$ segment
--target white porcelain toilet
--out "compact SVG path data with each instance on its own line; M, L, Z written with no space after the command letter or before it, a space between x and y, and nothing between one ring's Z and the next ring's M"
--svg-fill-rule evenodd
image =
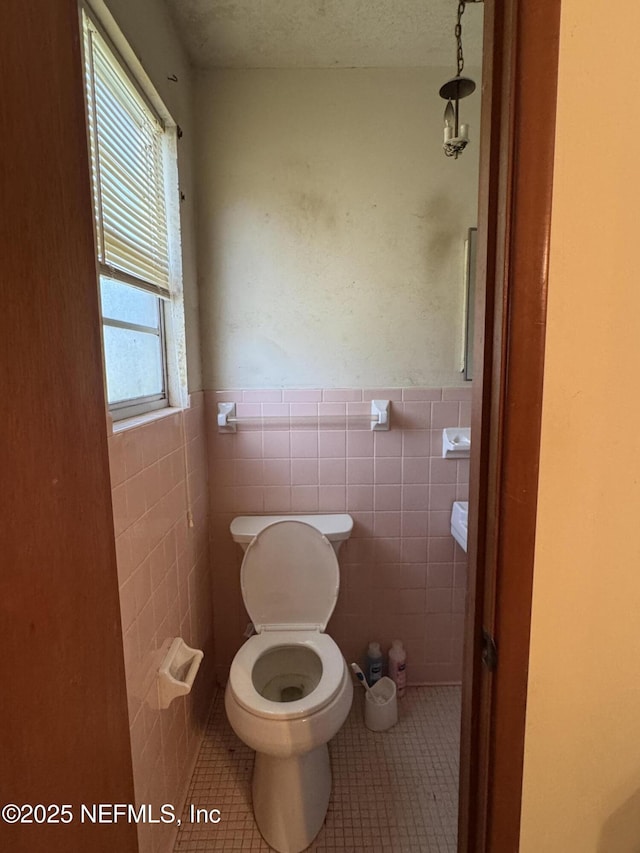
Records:
M238 736L256 752L252 789L255 820L266 842L279 853L298 853L308 847L324 823L331 789L331 774L327 742L340 730L352 705L353 689L350 673L338 646L324 631L336 604L339 586L337 551L354 526L350 515L236 517L231 525L232 537L246 549L241 570L241 584L244 602L257 632L244 643L233 660L225 694L225 707L230 724Z

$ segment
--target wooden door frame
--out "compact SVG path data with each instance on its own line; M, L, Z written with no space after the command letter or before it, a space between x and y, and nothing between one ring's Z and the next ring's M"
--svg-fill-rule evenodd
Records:
M547 283L553 172L560 13L560 0L485 0L483 88L474 363L483 367L475 373L473 395L469 535L469 573L464 654L459 829L458 853L513 853L519 846L525 724L543 381ZM498 666L492 674L482 663L483 628L496 639Z
M13 853L91 851L95 853L137 853L137 826L122 820L95 824L81 818L81 805L135 802L110 484L96 267L77 1L73 0L5 0L0 31L0 74L3 90L0 125L4 156L0 164L0 241L2 245L2 310L0 314L0 385L4 407L0 427L0 619L5 675L0 698L0 804L39 805L40 813L20 809L24 822L0 822L0 847Z

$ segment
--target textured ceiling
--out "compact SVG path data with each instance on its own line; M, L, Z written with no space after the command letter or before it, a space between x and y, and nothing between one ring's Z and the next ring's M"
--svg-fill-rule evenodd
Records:
M454 75L456 56L454 34L458 0L165 0L194 64L201 68L378 67L450 66ZM481 63L482 23L483 4L468 2L463 18L463 42L466 66L477 68Z

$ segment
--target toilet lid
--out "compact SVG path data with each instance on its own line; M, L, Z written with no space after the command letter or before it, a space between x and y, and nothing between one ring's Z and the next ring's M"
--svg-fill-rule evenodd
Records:
M335 607L339 588L339 567L335 551L327 538L311 525L299 521L286 520L276 522L264 528L248 546L241 568L241 586L245 605L257 631L316 628L324 630Z

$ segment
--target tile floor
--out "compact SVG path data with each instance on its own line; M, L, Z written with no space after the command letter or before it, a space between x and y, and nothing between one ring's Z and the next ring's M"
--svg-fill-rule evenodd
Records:
M345 853L376 853L380 851L399 853L456 853L460 691L459 687L410 687L400 703L400 720L394 728L384 733L372 733L364 725L362 713L363 691L356 688L352 712L340 733L330 743L334 787L325 824L309 849L315 853L338 851ZM202 853L206 851L269 851L253 820L250 796L253 752L238 740L226 721L222 690L214 702L207 730L191 783L174 853ZM221 821L216 824L193 824L188 819L189 803L197 808L220 809Z

